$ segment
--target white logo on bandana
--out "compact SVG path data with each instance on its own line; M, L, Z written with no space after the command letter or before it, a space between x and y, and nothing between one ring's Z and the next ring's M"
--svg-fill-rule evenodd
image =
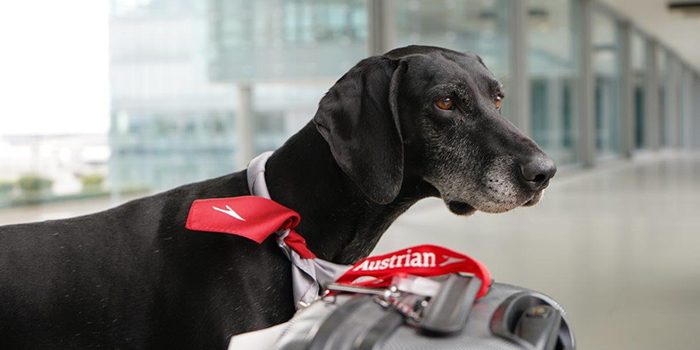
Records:
M226 205L226 210L213 206L212 209L223 213L241 221L247 221L243 218L231 208L230 207L229 205Z

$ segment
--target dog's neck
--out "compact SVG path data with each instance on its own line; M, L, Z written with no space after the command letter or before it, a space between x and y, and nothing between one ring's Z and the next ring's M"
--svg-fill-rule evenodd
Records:
M328 145L316 129L314 123L309 123L303 129L293 136L268 159L266 166L266 181L272 199L300 213L302 219L298 230L305 238L310 249L321 258L338 263L348 264L368 255L375 246L381 236L395 219L417 201L432 194L428 185L410 176L405 176L401 191L393 202L383 205L370 201L352 181L341 171L331 153Z

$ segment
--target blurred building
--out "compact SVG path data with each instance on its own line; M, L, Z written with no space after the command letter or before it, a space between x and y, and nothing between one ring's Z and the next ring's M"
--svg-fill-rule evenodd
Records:
M164 188L229 171L236 140L232 137L234 108L236 104L235 90L231 85L211 83L207 77L207 13L204 1L180 0L156 1L130 1L112 0L110 27L111 61L111 85L112 89L110 146L112 150L109 175L111 184L118 189L143 186Z
M246 154L275 148L310 119L323 92L340 74L366 54L366 10L365 3L340 1L317 4L313 2L168 0L140 1L113 0L111 20L111 62L112 94L110 144L113 151L110 163L110 181L115 190L143 186L156 190L228 173L245 164L245 159L236 163L236 152L247 145ZM242 107L248 116L242 121L236 117Z
M155 190L227 173L243 166L256 153L277 147L313 116L319 99L332 83L362 58L408 44L426 44L479 53L496 76L504 82L507 97L503 114L532 137L561 164L590 166L602 160L629 157L641 150L698 146L700 136L691 125L698 120L700 81L698 73L660 40L650 37L630 19L606 6L610 1L574 0L549 1L543 0L334 0L330 1L298 0L111 0L111 73L112 81L110 181L115 189L143 185Z

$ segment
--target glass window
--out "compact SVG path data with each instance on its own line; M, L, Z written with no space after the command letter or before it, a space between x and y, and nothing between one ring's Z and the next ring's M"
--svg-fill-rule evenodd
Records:
M635 123L635 129L634 133L635 137L635 147L639 149L646 147L645 132L646 125L645 108L645 90L647 75L647 71L646 52L647 48L645 39L638 31L633 31L631 38L631 58L633 94L633 112Z
M208 60L210 71L209 77L216 81L300 79L335 79L358 61L366 56L367 38L367 9L366 0L330 0L321 2L313 0L259 0L255 1L239 0L209 0L210 10L205 20L208 33Z
M592 17L593 27L592 39L593 43L593 67L595 78L595 102L596 146L599 156L617 155L620 151L620 98L621 94L620 59L620 45L619 28L614 18L604 11L595 10Z
M535 140L551 156L559 163L571 163L576 161L577 156L576 147L578 131L575 103L574 85L579 72L576 52L577 36L576 26L577 1L562 1L554 2L543 0L533 0L528 2L528 26L529 32L528 67L530 72L532 133Z
M446 0L410 0L408 1L395 1L396 47L414 44L439 46L459 51L470 51L480 55L488 67L504 85L507 96L508 92L509 63L510 15L507 10L510 6L508 0L468 0L464 1ZM506 97L503 108L504 116L510 116L508 101Z
M235 131L240 84L250 88L253 152L275 149L313 117L319 100L336 79L366 55L367 39L366 0L333 0L320 3L313 0L262 0L253 2L240 0L174 0L141 2L139 6L123 7L132 0L113 0L122 10L113 12L111 20L112 122L110 141L113 150L109 171L113 194L135 189L152 192L232 172L237 169L236 154L238 145Z

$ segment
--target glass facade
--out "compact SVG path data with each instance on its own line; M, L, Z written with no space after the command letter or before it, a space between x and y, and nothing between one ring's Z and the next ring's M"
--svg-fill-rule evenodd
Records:
M235 138L240 87L250 90L253 153L274 149L310 119L321 96L337 78L369 53L369 0L336 0L320 2L309 0L264 0L253 2L241 0L183 0L149 1L112 0L112 112L110 180L118 188L143 187L156 190L232 171L241 140ZM525 27L528 39L525 57L528 75L531 136L561 165L580 162L580 48L580 0L529 0L526 7ZM381 30L390 48L419 43L478 53L508 90L511 82L514 25L512 0L412 0L387 2ZM597 3L592 14L592 58L594 85L595 150L599 157L622 155L621 133L622 61L621 29L615 16ZM633 91L634 145L639 149L647 147L647 83L646 40L641 32L631 30L630 55ZM655 127L664 146L672 136L667 90L680 99L669 84L669 63L663 50L658 50L660 126ZM506 117L514 117L511 102L506 98L503 112ZM678 127L689 124L683 119L676 119ZM682 103L684 116L691 103Z
M593 65L595 80L595 119L596 135L595 144L599 156L608 156L620 153L620 105L621 95L620 38L618 25L614 18L602 10L598 10L593 13L592 23Z
M114 0L110 23L111 87L112 95L111 112L109 182L114 195L135 190L144 191L155 191L230 172L234 165L233 157L236 147L234 115L236 103L235 88L210 81L206 75L207 61L206 41L208 28L206 2L194 0L145 1L141 2Z
M528 2L528 65L530 76L531 102L531 117L532 135L535 141L553 157L559 164L568 164L576 162L577 158L576 146L579 132L578 131L575 85L578 77L577 44L577 1L562 1L554 2L543 0L533 0Z
M227 82L304 79L335 79L358 61L367 55L367 0L331 0L322 2L311 0L208 0L209 52L209 75L212 80Z
M240 140L235 135L241 85L250 90L253 152L257 153L277 147L312 117L319 99L334 80L367 54L367 2L342 0L319 3L308 0L289 1L271 0L260 1L180 0L133 2L129 0L113 0L111 28L112 111L110 181L114 192L138 190L155 191L228 173L239 167L235 160Z

